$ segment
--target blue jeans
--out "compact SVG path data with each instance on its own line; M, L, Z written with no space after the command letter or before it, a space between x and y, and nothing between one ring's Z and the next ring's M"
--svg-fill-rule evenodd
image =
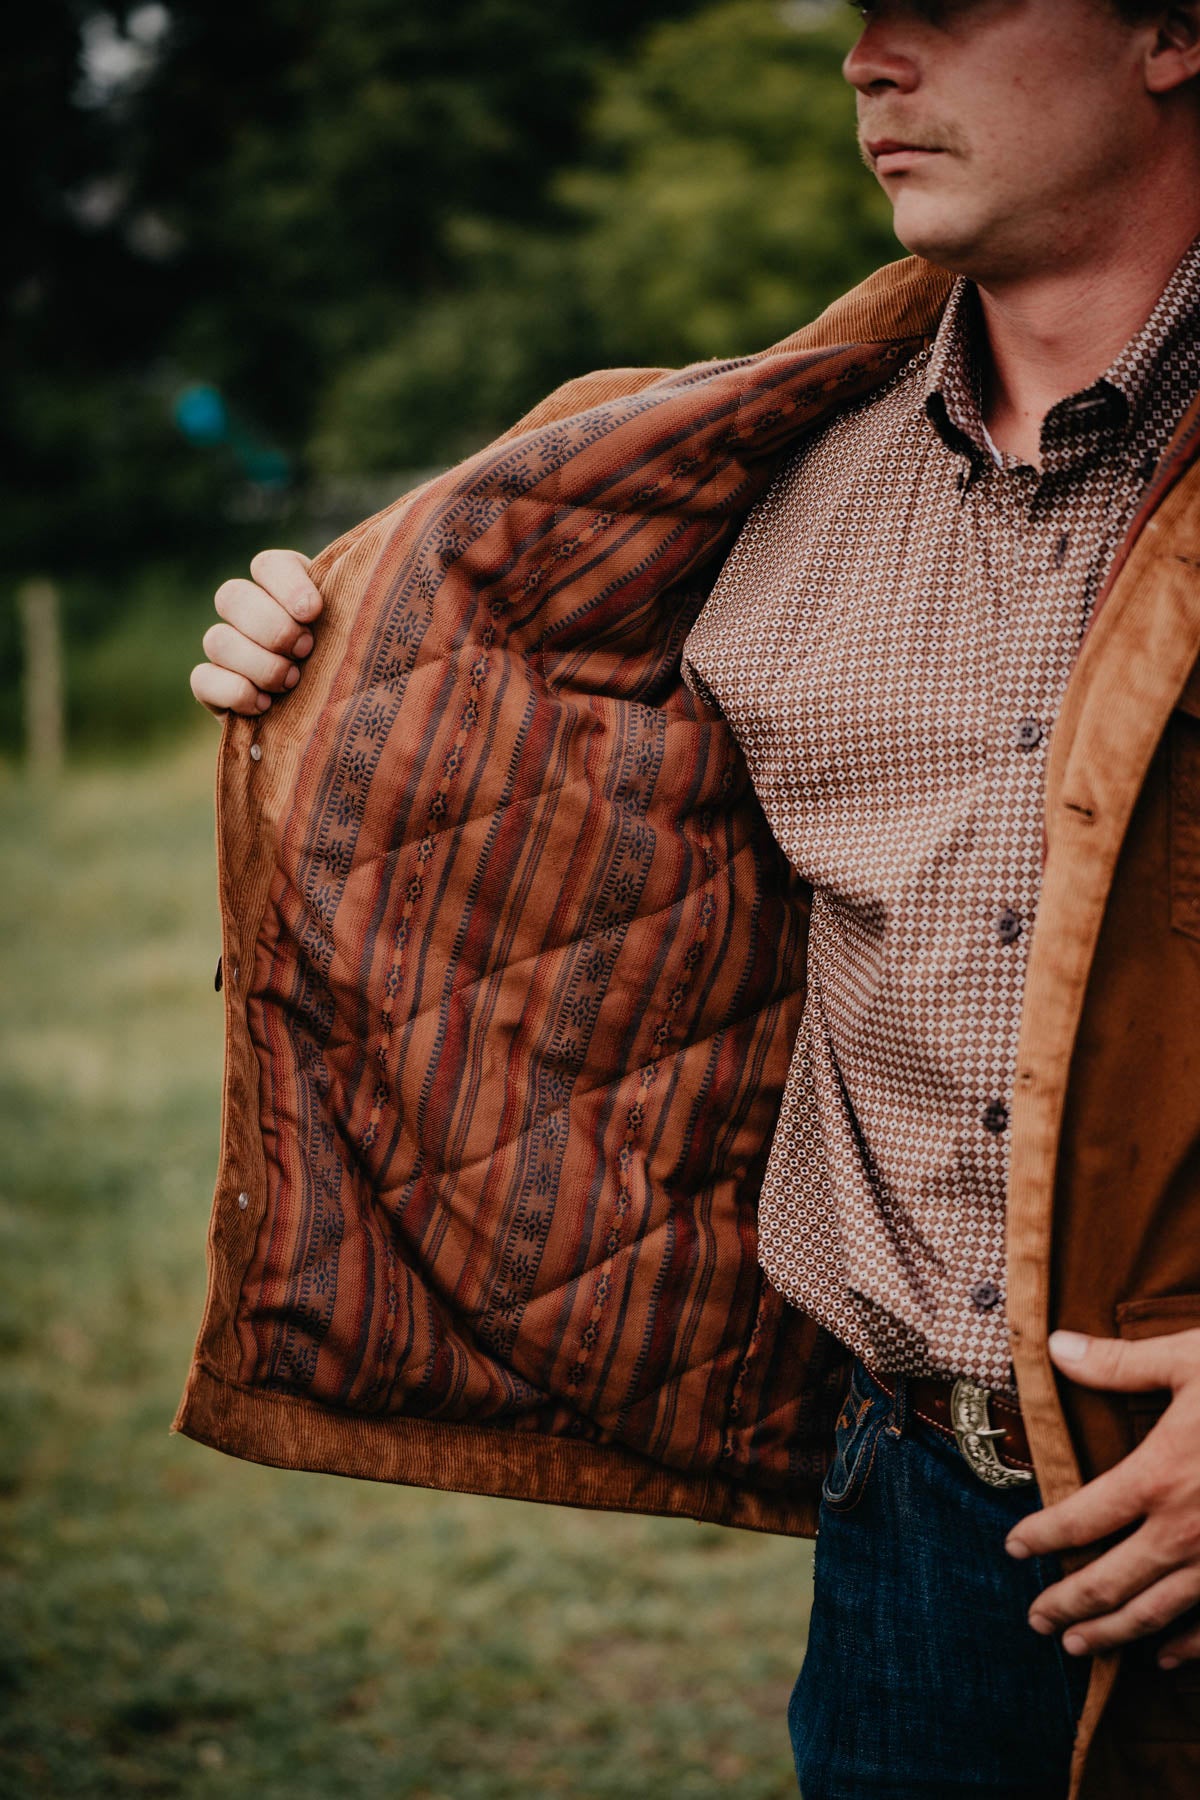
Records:
M807 1655L790 1703L789 1724L802 1800L966 1800L1065 1800L1073 1737L1089 1674L1086 1662L1065 1656L1056 1638L1039 1638L1025 1621L1032 1600L1060 1574L1052 1558L1013 1562L1002 1549L1008 1530L1041 1503L1035 1485L997 1490L974 1477L953 1444L907 1413L903 1381L893 1401L859 1365L837 1427L835 1458L825 1481L816 1549L815 1590Z

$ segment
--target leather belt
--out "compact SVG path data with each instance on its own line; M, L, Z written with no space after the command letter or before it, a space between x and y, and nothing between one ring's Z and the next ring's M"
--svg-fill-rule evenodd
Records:
M955 1444L976 1475L988 1485L1009 1486L1027 1483L1034 1467L1019 1401L1013 1396L992 1392L967 1381L886 1375L870 1369L871 1379L894 1400L900 1380L904 1382L906 1411Z

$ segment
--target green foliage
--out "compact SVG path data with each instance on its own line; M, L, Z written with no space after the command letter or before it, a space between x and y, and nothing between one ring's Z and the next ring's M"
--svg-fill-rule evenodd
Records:
M218 581L235 570L197 564L154 564L135 570L111 619L105 620L103 587L78 578L66 592L66 706L68 739L77 752L120 749L146 750L192 721L193 706L187 686L188 672L202 657L201 638L213 618L211 594Z
M217 731L207 720L194 741L148 768L88 769L45 797L0 785L0 1145L0 1252L7 1274L0 1305L0 1791L18 1800L124 1800L139 1793L205 1800L527 1800L533 1795L573 1800L787 1800L795 1794L783 1714L803 1645L811 1563L807 1546L678 1521L626 1518L435 1494L253 1467L167 1434L203 1302L204 1249L219 1113L220 1004L211 987L218 935L211 866L211 766Z
M188 672L202 657L202 635L215 618L211 595L226 577L244 573L252 553L263 545L264 524L251 527L226 525L214 535L214 544L191 555L138 559L125 571L101 568L92 573L75 573L59 584L67 743L76 756L120 750L135 753L154 747L195 722L195 705L188 688ZM0 758L17 758L24 740L20 681L22 649L15 589L0 593ZM270 531L311 552L319 547L319 533L295 519L271 522Z
M560 215L541 231L449 218L443 240L457 272L447 291L434 293L360 357L347 357L325 396L313 445L315 459L326 468L403 466L438 453L447 458L514 418L559 380L595 364L670 363L748 352L784 336L897 252L886 202L855 153L852 95L839 74L854 23L842 9L791 9L768 0L721 0L680 21L660 25L606 71L574 165L563 167L552 187Z
M725 0L685 23L662 26L650 35L638 60L614 73L596 115L593 167L565 176L560 185L587 221L580 260L599 339L611 360L677 361L742 353L762 347L801 325L897 251L886 202L855 152L853 96L839 74L849 37L841 14L814 24L807 14L759 0Z
M883 199L855 156L852 99L838 68L855 23L841 0L356 0L315 8L289 0L255 0L235 17L211 0L173 0L169 7L52 0L21 12L19 52L0 64L0 132L11 152L0 288L7 352L0 375L0 563L12 587L26 574L62 580L71 598L73 715L93 741L135 740L173 710L178 585L144 571L189 568L198 580L188 624L208 607L208 569L224 574L244 560L242 520L258 512L271 539L299 531L310 483L444 465L505 426L565 377L602 363L668 363L744 352L777 339L894 252ZM223 442L188 442L176 418L178 397L194 385L218 391L231 425ZM17 740L19 659L7 607L0 606L0 745ZM97 31L132 59L127 74L100 79L94 52ZM292 470L291 511L275 506L264 470ZM122 634L103 657L86 647L96 627Z
M313 465L322 471L391 470L451 462L511 423L557 383L604 359L596 323L579 290L573 240L511 227L486 225L462 223L453 238L465 272L460 284L411 311L400 329L384 333L364 355L346 358L323 397L310 446Z
M346 0L318 9L287 0L257 0L233 14L210 0L173 0L168 9L118 0L105 9L88 0L50 0L22 12L0 74L0 138L10 151L0 289L7 353L0 390L0 460L7 499L0 506L0 548L6 568L57 575L115 567L211 536L243 476L236 456L188 447L173 422L172 401L192 381L219 387L246 437L300 462L324 394L350 355L367 355L427 296L452 289L459 265L448 236L462 219L544 222L554 173L579 152L579 126L602 62L641 25L686 9L686 0L422 0Z

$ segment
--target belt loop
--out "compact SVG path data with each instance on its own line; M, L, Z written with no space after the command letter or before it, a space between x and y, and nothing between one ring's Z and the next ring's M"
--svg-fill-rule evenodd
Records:
M908 1395L908 1378L902 1374L895 1377L895 1390L890 1417L886 1428L890 1435L898 1439L902 1436L906 1428Z

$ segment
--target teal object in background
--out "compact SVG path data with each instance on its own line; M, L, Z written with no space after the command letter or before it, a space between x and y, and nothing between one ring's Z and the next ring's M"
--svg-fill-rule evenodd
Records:
M229 434L229 416L224 400L218 389L208 384L195 384L186 388L177 396L174 406L175 422L188 441L196 445L210 446L225 443Z
M210 448L226 445L233 451L245 476L257 486L276 490L288 487L292 476L292 463L283 453L258 441L250 431L232 416L220 391L209 383L194 383L183 389L176 397L173 409L175 423L189 443L199 448Z

